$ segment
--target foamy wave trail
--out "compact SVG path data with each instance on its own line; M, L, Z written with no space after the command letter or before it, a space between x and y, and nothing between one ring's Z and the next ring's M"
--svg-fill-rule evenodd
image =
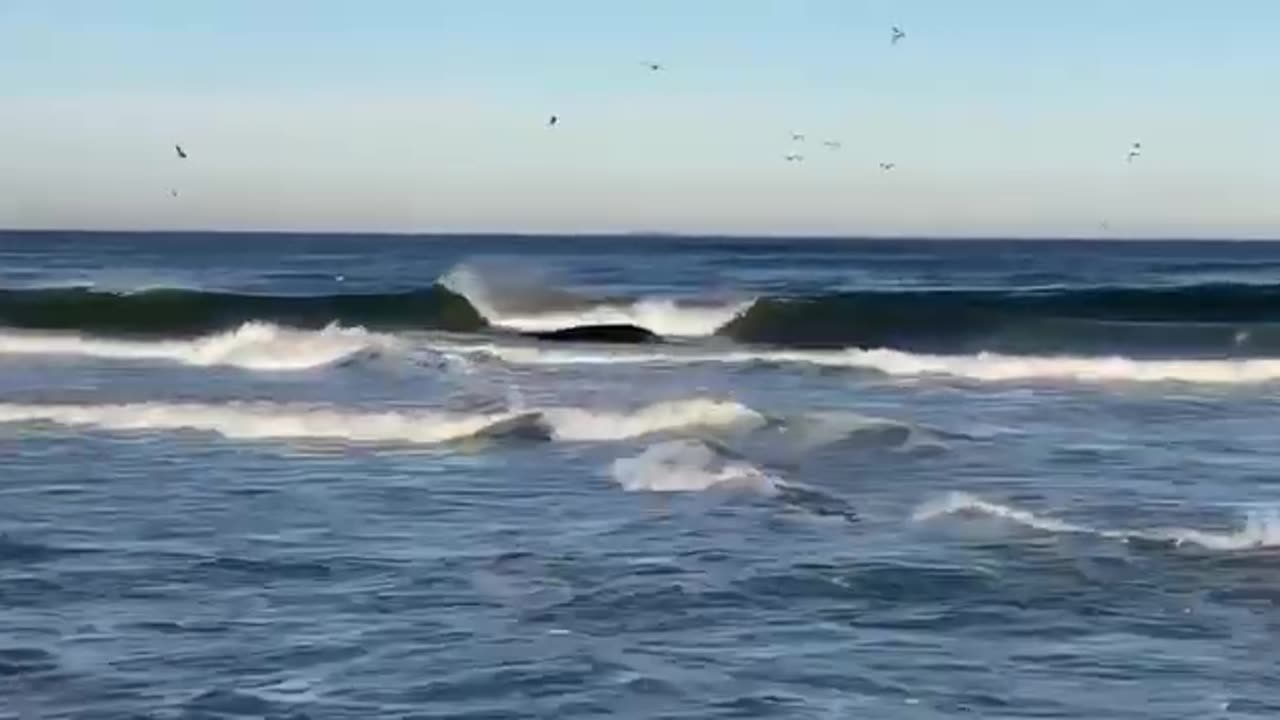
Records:
M287 406L268 404L201 404L138 403L110 405L48 405L0 404L0 422L44 422L73 427L87 427L115 431L171 431L182 430L212 432L230 439L311 439L374 443L436 444L475 436L502 423L508 423L522 414L509 412L453 415L429 411L413 412L360 413L324 408Z
M763 422L762 416L747 407L727 401L695 398L659 403L628 412L565 408L467 413L446 413L428 410L418 411L361 412L331 408L257 403L203 404L140 403L107 405L0 404L0 422L45 422L74 427L89 427L118 431L160 431L191 430L212 432L233 439L318 439L370 443L432 444L481 435L533 436L564 441L589 442L615 441L686 430Z
M694 440L675 440L651 446L636 457L616 459L611 468L614 479L626 490L632 492L698 492L714 489L744 490L765 495L777 495L787 483L745 461L725 458L704 443Z
M333 325L317 331L286 328L268 323L248 322L231 331L191 340L140 341L88 337L77 334L50 334L0 331L0 355L73 356L107 359L168 361L199 367L224 366L263 371L298 371L331 365L363 352L392 350L400 344L392 337L369 332L362 328L349 328Z
M1038 531L1049 533L1082 534L1123 541L1140 540L1175 545L1194 545L1205 549L1219 551L1236 551L1276 547L1280 547L1280 511L1273 509L1248 513L1243 527L1235 532L1218 533L1186 528L1160 528L1147 530L1125 529L1101 529L1064 521L1025 510L984 500L965 492L953 492L942 498L922 505L912 516L915 522L928 522L951 516L983 516L998 519Z
M873 369L895 376L950 376L983 381L1005 381L1055 379L1089 382L1173 382L1217 384L1261 383L1280 379L1280 359L1214 360L1138 360L1121 357L1054 357L1014 356L985 353L969 356L920 355L891 350L851 351L842 352L843 358L827 358L828 363Z
M673 337L709 337L749 308L755 300L698 303L682 302L667 298L645 298L622 300L581 298L565 291L523 287L503 286L469 266L463 265L452 270L438 282L442 287L465 298L491 325L521 332L545 332L586 325L627 324L643 327L659 335Z
M547 348L528 345L434 343L428 349L447 354L487 357L515 365L615 365L756 364L803 365L873 371L896 377L950 377L989 382L1064 380L1080 382L1129 382L1146 383L1175 382L1199 384L1256 384L1280 380L1280 359L1178 359L1154 360L1119 357L1051 356L1025 356L982 353L971 355L946 355L918 354L889 349L801 350L740 349L709 350L677 349L652 350Z

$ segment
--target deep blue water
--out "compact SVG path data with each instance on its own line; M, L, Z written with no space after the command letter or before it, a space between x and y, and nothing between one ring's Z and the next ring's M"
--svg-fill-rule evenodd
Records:
M653 718L1271 718L1280 713L1280 442L1280 346L1270 344L1280 311L1280 244L1203 242L887 241L587 238L89 235L0 233L0 377L0 717L29 718ZM659 331L669 342L640 346L549 344L516 333L589 321L628 321ZM476 306L482 325L440 327L432 304L457 296Z

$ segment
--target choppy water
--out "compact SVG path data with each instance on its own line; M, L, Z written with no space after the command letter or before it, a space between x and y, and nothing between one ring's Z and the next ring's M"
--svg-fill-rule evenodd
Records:
M1262 718L1280 714L1280 483L1278 479L1280 245L1215 243L864 242L635 238L560 239L8 234L0 235L0 643L0 716L25 718L718 717ZM517 334L584 322L631 322L666 335L668 342L638 346L547 344Z

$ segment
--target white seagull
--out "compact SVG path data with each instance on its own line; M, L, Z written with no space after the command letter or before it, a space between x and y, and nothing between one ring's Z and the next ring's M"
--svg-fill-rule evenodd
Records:
M891 30L891 44L896 45L900 41L906 37L906 33L898 26L894 25Z
M1134 159L1141 156L1142 152L1142 147L1140 142L1134 142L1130 147L1126 157L1126 162L1132 163Z

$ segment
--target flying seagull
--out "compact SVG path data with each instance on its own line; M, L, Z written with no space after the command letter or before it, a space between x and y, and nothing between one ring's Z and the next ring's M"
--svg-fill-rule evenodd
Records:
M555 127L558 123L559 119L557 115L551 115L548 121L548 127Z
M1134 142L1131 146L1127 154L1126 159L1127 162L1132 163L1134 159L1141 156L1142 152L1142 147L1140 142Z
M896 167L896 163L890 162L882 162L878 164L882 171L891 171Z
M179 197L179 191L175 189L171 189L170 191L170 195L175 198Z
M664 68L662 64L657 62L649 61L645 61L644 64L649 70L655 72L663 70Z
M842 143L838 140L832 139L828 139L823 141L823 145L827 148L833 151L838 150L842 147Z
M801 153L792 152L785 155L784 158L787 162L804 162L804 157Z
M805 134L802 132L791 131L791 137L792 141L797 142L804 142L806 138Z
M905 33L900 27L895 25L891 30L891 44L896 45L900 41L906 37Z
M187 159L188 156L180 144L175 144L174 148L179 159Z

